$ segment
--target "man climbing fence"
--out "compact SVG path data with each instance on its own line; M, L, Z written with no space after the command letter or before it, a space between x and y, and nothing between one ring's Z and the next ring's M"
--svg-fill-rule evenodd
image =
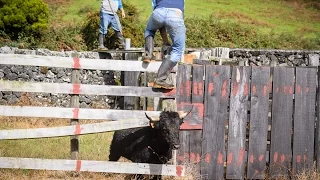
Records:
M144 36L146 40L146 47L154 43L149 43L150 41L153 42L153 39L157 30L165 27L169 34L172 41L172 49L170 54L170 58L163 57L162 63L158 71L156 80L155 81L153 87L157 88L161 88L170 89L174 88L174 85L166 83L166 80L169 75L172 68L180 61L181 57L184 52L186 36L186 28L184 22L184 0L174 0L176 1L168 0L153 0L154 6L155 7L148 21Z

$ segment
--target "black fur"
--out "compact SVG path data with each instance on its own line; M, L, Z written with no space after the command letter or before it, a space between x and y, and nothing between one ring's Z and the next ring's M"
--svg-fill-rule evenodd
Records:
M165 111L160 113L160 121L157 122L155 128L149 127L137 128L121 130L115 132L111 143L110 150L109 161L117 161L121 156L126 158L136 163L143 163L164 164L168 162L172 157L172 150L180 145L179 136L179 128L183 121L183 120L179 118L179 114L176 112Z

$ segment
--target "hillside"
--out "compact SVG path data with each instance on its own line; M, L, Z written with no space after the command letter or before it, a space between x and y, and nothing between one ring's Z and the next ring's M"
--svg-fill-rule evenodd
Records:
M320 34L320 17L319 2L308 3L287 1L271 0L267 1L255 0L231 0L227 1L219 0L187 0L185 7L185 18L206 18L212 15L222 20L229 20L245 24L253 28L257 28L264 33L276 33L287 32L301 35L303 37L314 37L318 34ZM94 11L98 11L101 1L97 0L93 2L88 0L70 0L65 5L61 5L55 14L53 14L53 19L58 19L67 22L81 23L87 12ZM151 1L131 0L123 0L123 2L127 2L137 7L140 13L140 23L145 24L151 12ZM58 1L51 0L51 4Z

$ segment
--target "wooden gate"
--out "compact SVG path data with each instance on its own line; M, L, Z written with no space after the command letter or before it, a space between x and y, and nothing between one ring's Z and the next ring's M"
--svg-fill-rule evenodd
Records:
M273 67L224 66L208 65L203 66L195 65L179 66L178 76L177 99L178 107L189 109L192 105L195 109L190 116L188 125L202 128L202 130L181 130L181 139L183 143L178 155L178 162L186 162L198 163L201 174L201 179L263 179L267 177L291 176L304 169L316 168L315 162L320 162L317 158L318 140L319 123L316 127L316 118L319 114L316 96L318 80L317 68L303 67Z

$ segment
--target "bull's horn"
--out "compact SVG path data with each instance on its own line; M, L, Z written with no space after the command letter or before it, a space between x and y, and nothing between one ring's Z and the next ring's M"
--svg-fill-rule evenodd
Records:
M182 119L188 115L193 109L193 105L191 109L189 112L179 111L178 112L180 118Z
M188 113L189 112L179 111L178 111L179 116L182 120Z
M161 119L158 117L150 117L146 114L148 113L145 113L146 117L151 121L159 121Z

